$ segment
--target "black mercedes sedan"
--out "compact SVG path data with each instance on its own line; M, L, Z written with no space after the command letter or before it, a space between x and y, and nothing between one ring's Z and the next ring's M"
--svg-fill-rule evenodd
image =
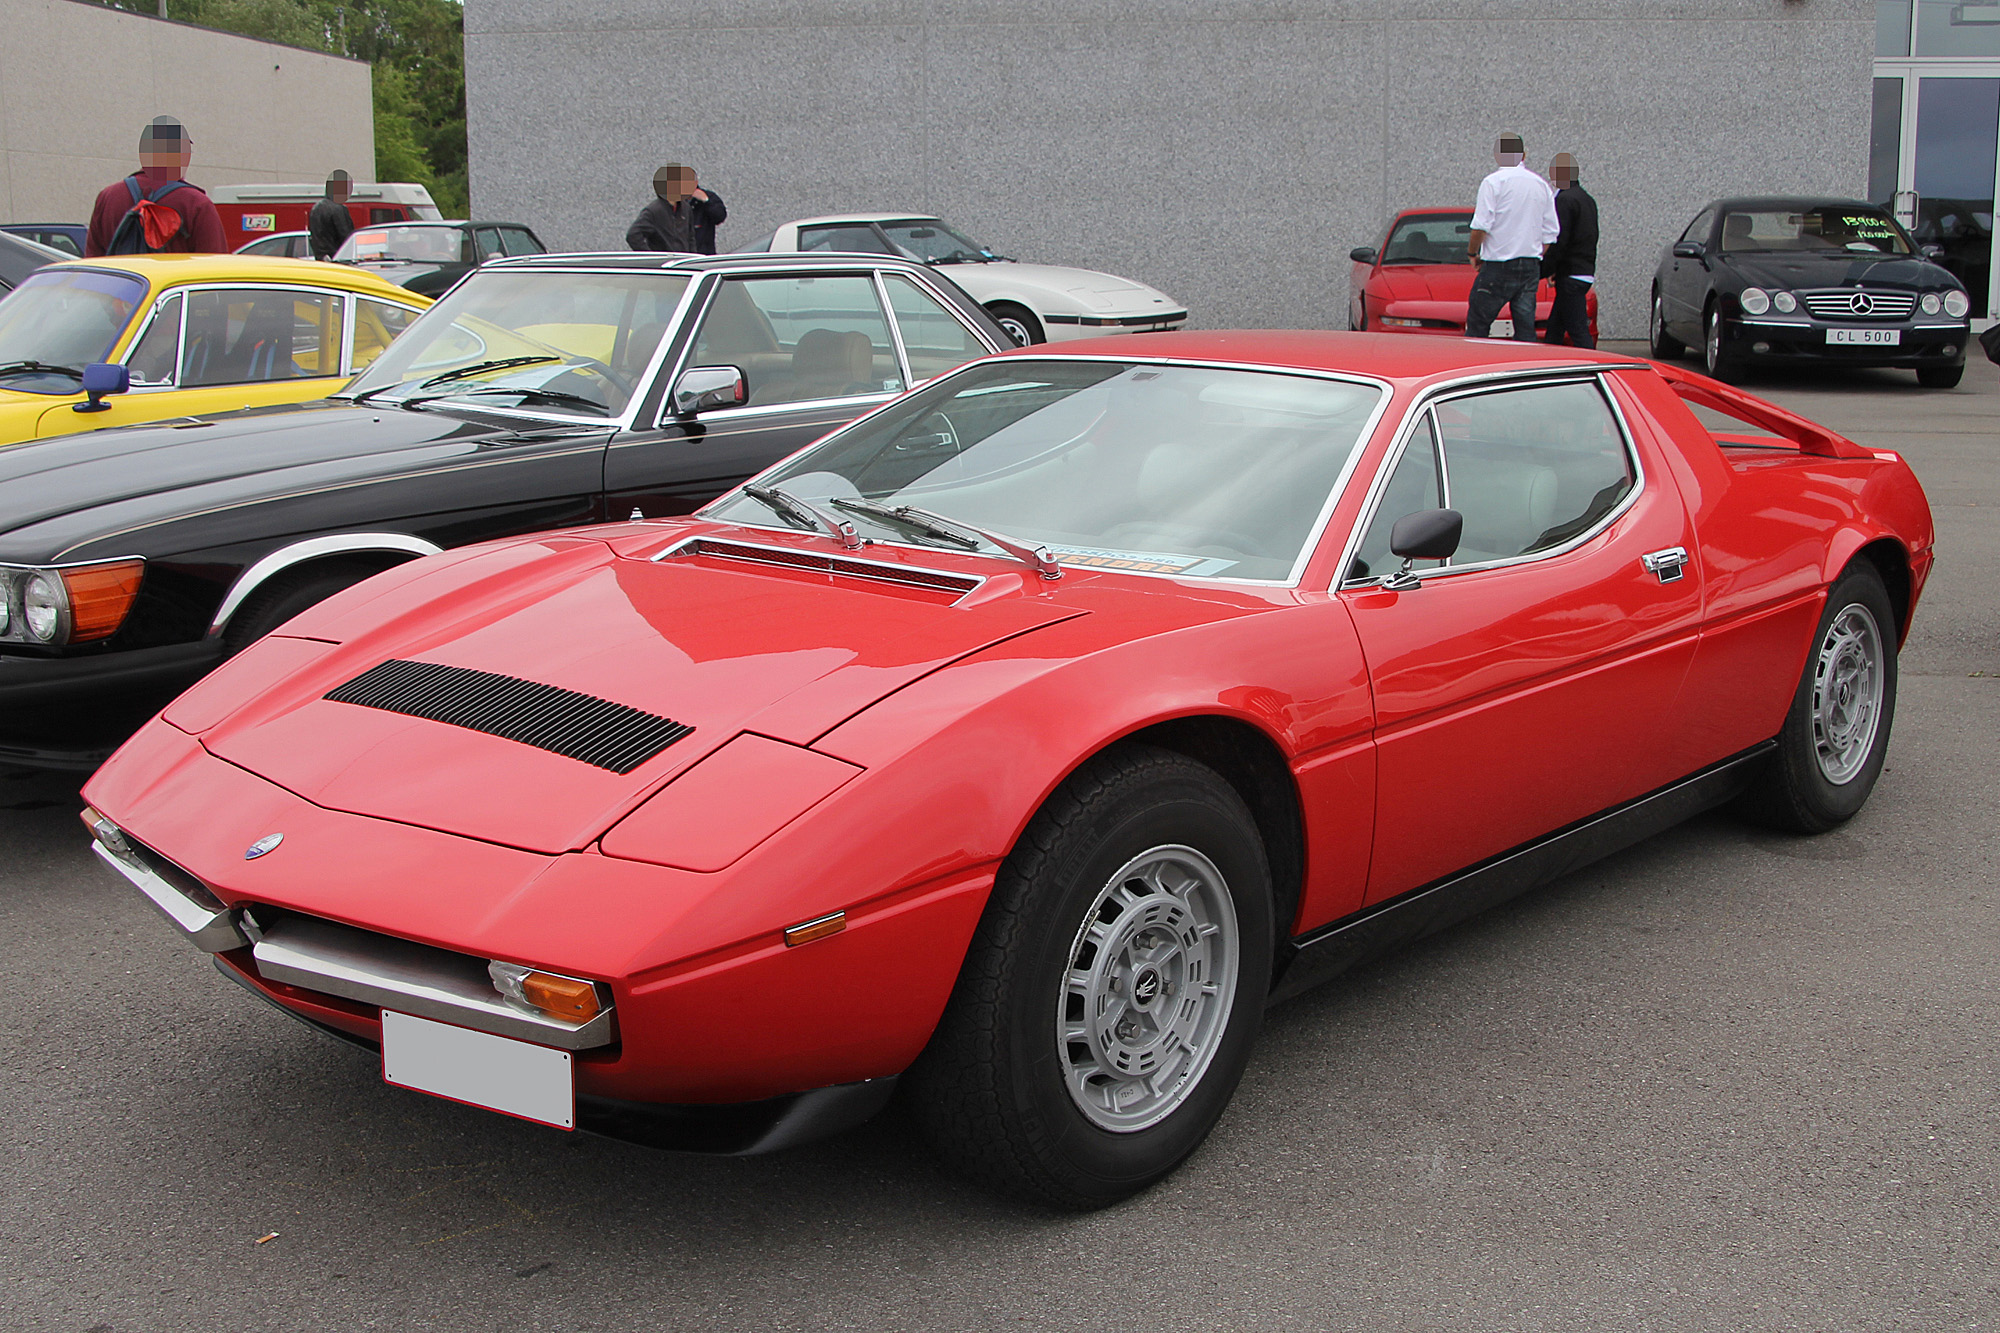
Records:
M671 256L627 253L502 259L481 267L421 316L338 396L314 402L74 434L0 449L0 763L91 768L135 726L221 660L322 599L394 564L470 543L591 522L683 514L913 384L1013 343L981 307L926 265L885 256Z
M1749 366L1807 363L1912 368L1924 387L1949 388L1960 383L1969 342L1969 299L1964 287L1882 209L1862 202L1812 197L1750 197L1719 200L1704 208L1662 255L1652 287L1650 333L1653 355L1670 360L1692 346L1701 349L1706 371L1717 379L1734 380Z
M532 230L521 224L500 222L447 221L398 223L360 228L350 235L333 257L336 261L356 265L418 294L434 298L441 295L470 270L500 257L542 255L548 250Z

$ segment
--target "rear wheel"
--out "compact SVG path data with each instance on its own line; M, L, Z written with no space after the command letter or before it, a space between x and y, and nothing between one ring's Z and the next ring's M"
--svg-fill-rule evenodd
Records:
M1656 289L1652 299L1649 326L1651 356L1661 360L1679 360L1686 351L1685 346L1667 331L1661 295Z
M1962 364L1946 367L1923 367L1917 369L1916 374L1919 383L1923 388L1947 389L1955 387L1960 383L1964 372L1964 368Z
M906 1080L918 1120L932 1145L960 1171L992 1189L1047 1206L1085 1210L1113 1203L1163 1178L1203 1141L1234 1092L1261 1021L1273 950L1270 879L1254 820L1236 792L1214 771L1179 754L1134 745L1087 764L1048 801L1003 867L939 1029Z
M987 307L988 311L996 321L1018 345L1024 346L1044 342L1043 326L1033 313L1023 306L1008 302L997 302Z
M1782 830L1809 834L1827 831L1851 818L1866 802L1885 762L1897 692L1896 620L1880 574L1864 559L1849 567L1830 592L1795 698L1769 765L1739 802L1739 810L1757 821Z

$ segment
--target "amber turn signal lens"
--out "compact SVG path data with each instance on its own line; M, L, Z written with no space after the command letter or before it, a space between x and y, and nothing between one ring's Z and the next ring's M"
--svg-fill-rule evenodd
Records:
M787 947L795 947L837 934L844 930L846 924L844 911L840 911L787 928L784 932L784 942Z
M572 1022L586 1022L598 1015L601 1009L596 987L590 982L531 970L521 981L522 997L531 1005L555 1017Z
M82 642L108 637L118 629L135 599L144 569L144 562L136 560L60 570L72 611L70 642Z

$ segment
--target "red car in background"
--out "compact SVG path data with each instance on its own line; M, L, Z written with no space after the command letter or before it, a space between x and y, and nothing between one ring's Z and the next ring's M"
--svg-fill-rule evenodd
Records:
M199 682L116 753L84 789L96 849L232 979L313 1025L378 1052L389 1083L549 1124L704 1151L768 1151L855 1124L900 1088L932 1146L973 1179L1061 1208L1104 1206L1163 1177L1200 1144L1231 1098L1268 1003L1721 803L1798 834L1826 831L1858 812L1885 764L1899 652L1932 562L1933 519L1909 466L1688 370L1595 352L1346 333L1154 333L1022 348L948 370L684 518L608 524L466 547L400 566L314 605ZM1713 435L1689 404L1737 421Z
M1380 247L1358 247L1350 252L1349 329L1363 331L1464 336L1469 291L1475 274L1467 249L1472 214L1471 210L1411 209L1395 216ZM1544 333L1553 303L1553 285L1545 278L1536 292L1536 323L1538 334ZM1587 294L1586 305L1592 338L1597 336L1597 297L1594 288ZM1512 337L1512 321L1504 309L1491 336Z

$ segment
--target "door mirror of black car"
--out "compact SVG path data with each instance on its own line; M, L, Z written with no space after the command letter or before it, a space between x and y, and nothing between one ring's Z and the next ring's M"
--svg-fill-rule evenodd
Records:
M1700 242L1683 240L1675 243L1672 248L1672 253L1675 257L1697 259L1702 258L1705 252L1705 248Z
M1463 521L1461 512L1448 508L1421 511L1403 516L1393 525L1390 536L1391 553L1403 557L1403 565L1381 585L1387 589L1398 591L1414 589L1422 585L1413 570L1414 561L1420 559L1446 559L1456 552L1462 537Z
M1919 253L1922 258L1933 261L1941 260L1946 253L1943 246L1935 244L1924 244L1919 247Z
M1352 262L1373 265L1376 261L1377 252L1374 248L1365 246L1352 249L1349 253L1349 257Z
M744 406L749 403L749 389L744 371L739 367L729 365L690 368L681 375L672 393L672 412L684 416L721 408Z
M110 405L102 401L106 395L124 393L130 389L130 372L128 367L121 364L93 363L85 366L81 376L81 387L88 397L87 402L75 404L73 410L80 413L100 412L109 409Z

